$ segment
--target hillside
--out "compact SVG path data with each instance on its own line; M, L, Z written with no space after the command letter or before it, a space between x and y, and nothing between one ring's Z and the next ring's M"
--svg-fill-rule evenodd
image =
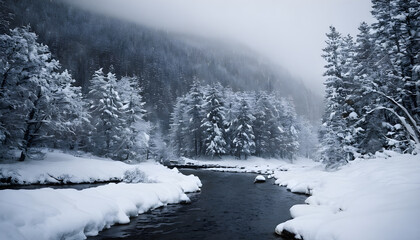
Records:
M186 93L195 76L206 82L220 81L224 86L229 85L235 90L262 90L277 91L281 96L293 97L298 113L305 115L313 122L319 119L321 101L319 97L313 94L299 81L292 78L288 72L280 67L272 65L265 59L248 49L237 44L229 44L201 39L197 37L185 36L152 29L108 17L95 14L66 4L60 1L52 1L42 0L38 1L18 0L7 2L16 15L12 26L17 26L30 24L33 29L39 36L40 41L49 46L55 58L59 59L64 68L69 69L78 84L86 91L90 79L94 71L102 67L107 71L111 68L118 76L127 75L137 75L140 79L151 120L161 120L164 126L168 125L170 111L175 98Z

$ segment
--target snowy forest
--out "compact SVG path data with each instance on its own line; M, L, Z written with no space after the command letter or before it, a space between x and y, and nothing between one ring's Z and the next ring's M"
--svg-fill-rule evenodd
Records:
M34 158L43 158L40 149L47 147L57 149L88 152L117 160L133 160L140 161L152 158L158 161L168 161L172 157L188 156L188 157L232 155L245 158L250 155L270 157L281 157L293 159L298 152L311 157L317 142L312 121L317 113L304 107L298 108L304 112L305 117L297 117L294 98L302 105L302 98L289 96L284 99L284 91L297 87L292 84L287 85L276 92L272 92L273 85L278 83L252 83L246 88L247 84L238 85L234 80L227 80L223 77L212 80L216 76L207 75L216 73L211 68L188 79L186 75L180 77L183 82L179 87L170 84L160 83L162 74L148 75L153 70L147 66L141 67L140 75L135 75L137 70L125 67L125 71L134 75L117 77L116 72L122 72L118 61L103 61L110 58L103 56L82 69L97 67L89 76L84 72L64 70L58 60L54 58L54 54L47 45L40 43L38 36L30 26L20 26L9 31L9 26L24 22L15 11L20 7L25 6L34 8L31 12L45 5L44 11L61 9L67 10L62 3L52 3L41 1L42 4L24 1L10 2L2 1L3 16L2 25L2 85L1 144L2 158L8 159L20 152L18 160L22 161L29 155ZM65 52L67 65L81 67L76 60L66 55L75 54ZM237 92L241 89L257 89L257 92ZM49 40L53 45L60 44L60 39ZM170 99L179 92L174 105ZM90 15L74 12L76 16L85 17ZM262 79L255 74L266 74L254 71L255 79ZM37 15L30 15L23 19L40 17ZM59 53L67 50L55 47ZM315 104L310 99L304 105ZM69 72L76 72L77 80ZM185 95L180 95L184 90L189 88ZM37 25L41 32L46 30ZM269 84L264 88L250 86L263 86ZM242 99L246 105L241 107ZM224 82L225 88L218 82ZM169 131L168 137L162 137ZM190 131L194 133L191 139ZM200 75L208 78L201 79Z
M75 84L82 87L82 92L86 93L89 88L91 78L95 71L101 68L106 72L113 72L119 77L137 75L142 88L145 107L149 113L146 117L151 121L158 122L165 134L169 127L169 116L176 98L187 93L193 82L195 76L207 84L219 82L224 86L229 86L235 91L271 91L275 89L286 97L293 96L298 114L304 115L313 123L318 121L321 115L322 98L313 93L284 69L273 64L246 47L187 35L169 33L165 31L161 31L80 9L61 1L37 0L39 1L23 0L14 1L4 0L14 16L10 23L10 28L30 25L33 32L37 34L40 42L49 46L53 57L59 60L63 67L69 70L75 80Z
M159 93L159 84L151 88L153 76L147 74L151 70L146 66L138 77L135 70L118 78L116 72L121 72L121 66L116 70L113 62L99 61L105 66L98 66L87 81L85 72L76 72L77 80L61 65L47 45L40 43L36 34L30 26L20 26L8 31L10 25L25 22L12 11L25 4L34 8L50 3L35 4L20 0L13 4L2 0L1 71L1 134L3 158L9 158L19 150L21 162L29 155L36 156L40 147L86 151L118 160L157 158L161 161L174 157L186 156L190 157L232 155L245 158L251 155L292 159L299 153L306 156L315 157L333 167L339 166L360 156L372 154L381 149L390 149L405 153L411 153L419 141L419 72L418 63L419 45L415 35L417 12L410 2L398 2L397 7L391 9L381 1L374 1L372 13L378 22L370 25L363 22L356 37L341 34L331 25L322 56L326 62L324 75L326 80L325 110L319 130L320 147L317 156L313 153L318 141L314 137L316 127L311 127L311 111L297 115L295 108L296 97L284 96L284 92L260 89L256 91L240 91L234 82L225 82L224 86L217 80L202 79L198 76L181 76L185 80L172 105L169 93ZM60 3L51 3L61 8L66 7ZM103 68L110 69L106 74ZM90 68L99 64L95 62ZM167 137L162 136L169 131Z
M0 0L0 239L14 240L151 239L215 239L396 240L416 240L420 238L420 48L420 2L416 0L241 1L186 0Z
M331 25L322 56L326 62L324 75L326 79L325 112L322 118L322 126L319 137L321 142L320 154L323 161L327 162L329 166L344 164L359 155L368 155L382 149L388 149L410 154L419 143L420 131L420 45L418 33L419 27L419 3L415 1L381 1L373 0L372 5L372 14L377 21L370 25L364 22L360 24L359 32L354 40L353 36L340 34L336 28Z
M170 131L171 146L177 156L196 157L202 155L214 156L229 155L246 158L251 155L267 157L276 157L293 159L299 148L299 138L298 129L303 126L308 128L308 124L298 124L295 110L292 101L266 92L234 92L229 88L224 88L219 84L204 87L197 80L192 86L190 91L184 96L177 98L171 120ZM307 139L300 139L308 143ZM309 154L310 149L306 149Z

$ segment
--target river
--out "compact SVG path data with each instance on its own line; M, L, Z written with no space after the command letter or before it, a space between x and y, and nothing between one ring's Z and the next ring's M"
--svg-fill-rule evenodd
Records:
M87 238L91 240L108 239L161 239L165 240L214 239L220 240L227 239L282 239L274 234L274 229L279 223L290 219L289 209L292 205L305 202L306 196L293 194L284 188L273 184L275 180L269 180L265 183L253 184L256 174L217 172L204 170L181 169L182 174L193 174L199 177L203 183L202 192L189 194L192 202L185 205L175 204L156 209L131 219L130 223L126 225L117 225L100 232L98 236Z

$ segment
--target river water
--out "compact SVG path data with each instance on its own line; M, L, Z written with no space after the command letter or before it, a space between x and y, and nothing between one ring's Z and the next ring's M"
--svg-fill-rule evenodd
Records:
M183 169L182 174L193 174L199 177L203 184L202 192L189 194L192 201L190 204L182 205L176 204L153 210L132 219L128 225L117 225L100 232L98 236L87 238L92 239L161 239L165 240L214 239L218 240L231 239L250 239L254 240L265 239L282 239L273 233L276 225L290 218L289 210L292 205L304 202L306 196L293 194L284 188L273 184L274 180L269 180L265 183L253 184L256 174L216 172L205 170L199 170Z

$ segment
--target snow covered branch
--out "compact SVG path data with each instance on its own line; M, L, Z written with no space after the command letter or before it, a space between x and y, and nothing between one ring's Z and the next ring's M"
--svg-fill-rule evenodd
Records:
M420 142L419 137L420 135L418 129L417 130L407 123L406 119L398 114L394 109L382 106L379 106L365 113L365 115L358 121L354 124L353 123L353 127L357 126L358 125L362 122L365 121L365 117L374 112L380 110L385 110L391 113L397 117L409 134L415 142L417 144L419 144Z

